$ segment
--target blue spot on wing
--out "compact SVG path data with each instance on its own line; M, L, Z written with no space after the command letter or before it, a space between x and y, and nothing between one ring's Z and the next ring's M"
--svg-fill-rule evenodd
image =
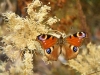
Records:
M74 53L75 52L77 52L77 47L75 45L73 48Z
M49 54L51 53L51 49L49 48L45 50L47 51L46 52Z

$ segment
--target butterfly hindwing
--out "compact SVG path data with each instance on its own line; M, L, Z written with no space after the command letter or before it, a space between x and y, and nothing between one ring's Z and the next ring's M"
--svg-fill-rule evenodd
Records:
M79 48L73 45L70 45L66 43L67 44L64 44L62 48L62 52L66 60L72 59L76 57L79 52Z
M57 60L60 53L61 53L61 49L60 49L59 45L55 44L55 45L47 49L45 49L45 55L48 59L49 60L53 60L53 61Z

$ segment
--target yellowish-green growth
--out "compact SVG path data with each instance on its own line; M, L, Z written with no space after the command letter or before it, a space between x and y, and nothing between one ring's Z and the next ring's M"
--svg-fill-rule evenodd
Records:
M68 65L72 67L72 68L77 70L78 71L83 75L99 75L100 73L100 45L98 46L94 44L90 43L87 45L87 49L82 49L82 53L78 54L77 58L75 59L69 60L68 63L69 61Z
M4 47L5 52L11 59L15 59L17 58L16 56L17 54L17 57L20 52L21 51L26 49L27 46L27 49L34 50L40 47L36 47L39 46L38 41L37 43L36 38L39 34L48 33L49 30L52 30L47 26L45 25L50 25L57 22L59 20L55 17L45 18L50 16L46 16L50 13L48 11L52 10L51 9L50 7L46 5L42 5L42 4L39 0L35 0L35 1L32 2L34 3L29 4L27 8L28 18L26 15L26 18L23 18L19 16L12 12L8 12L4 14L2 14L8 18L8 22L6 24L7 28L6 29L6 33L3 33L6 35L3 35L3 42L5 42L6 47ZM46 18L47 20L44 22L43 22ZM38 8L40 9L37 9Z
M2 42L4 42L4 48L3 46L4 52L9 58L9 59L14 63L9 65L11 65L9 69L9 71L10 75L16 75L14 74L23 75L33 75L33 66L32 61L34 60L33 58L33 54L29 53L29 51L32 51L37 50L43 54L44 53L40 45L36 40L36 38L39 34L48 33L49 30L52 30L47 26L54 24L52 23L56 23L59 19L58 19L54 16L55 17L50 17L48 16L49 12L52 9L49 6L45 5L43 5L39 0L35 0L30 4L28 5L27 10L28 16L27 16L24 18L21 17L12 12L7 12L2 15L7 17L7 21L9 22L5 23L6 29L2 34L3 35L3 39ZM7 72L5 67L5 69L2 68L4 75L6 74L7 75L5 72ZM21 52L26 52L24 53L26 54L22 55L23 53ZM23 61L21 58L23 55ZM1 68L1 64L0 66Z

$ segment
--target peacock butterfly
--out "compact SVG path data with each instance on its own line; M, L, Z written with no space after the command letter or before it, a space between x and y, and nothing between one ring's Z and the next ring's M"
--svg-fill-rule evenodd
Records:
M58 59L59 54L61 54L61 52L64 56L66 60L72 59L76 57L79 52L79 46L80 48L82 41L83 43L84 38L86 38L87 34L84 32L78 32L74 34L67 37L62 38L64 37L62 35L58 38L52 35L48 34L41 34L37 36L37 40L38 40L44 50L45 55L48 59L49 60L53 60L54 61Z

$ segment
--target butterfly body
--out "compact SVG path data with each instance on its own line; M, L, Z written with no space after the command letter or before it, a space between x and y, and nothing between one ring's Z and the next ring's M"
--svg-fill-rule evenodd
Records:
M71 59L76 57L79 52L79 48L78 48L81 44L83 40L86 36L86 33L84 32L78 32L74 34L67 37L63 37L62 35L58 38L54 36L47 34L42 34L38 36L37 35L37 39L41 45L44 50L45 55L48 59L49 60L57 60L60 53L61 54L62 53L65 57L67 60Z

